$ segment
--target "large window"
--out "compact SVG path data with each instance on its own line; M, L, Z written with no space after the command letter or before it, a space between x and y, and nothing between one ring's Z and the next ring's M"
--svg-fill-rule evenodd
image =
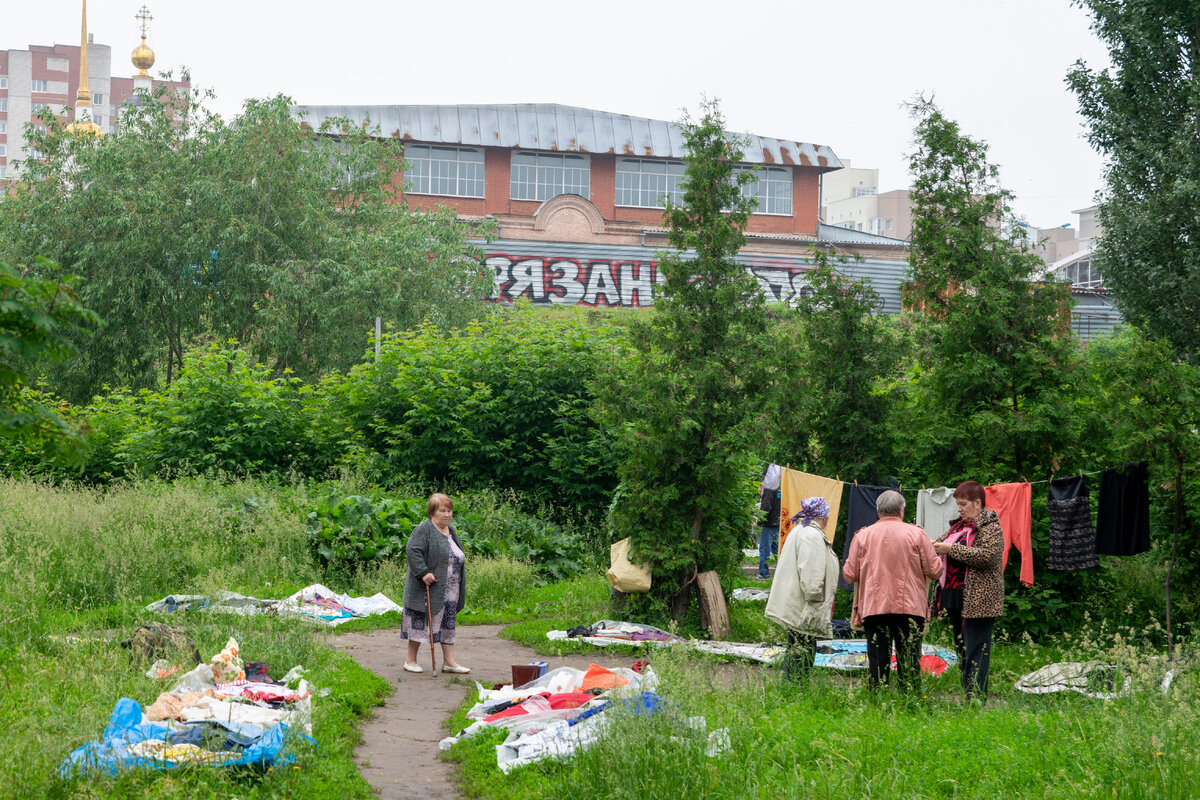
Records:
M663 197L669 197L672 202L678 204L682 198L682 185L685 167L682 163L633 159L619 159L616 166L615 187L615 205L622 206L657 208L664 208Z
M1103 288L1103 280L1098 269L1092 266L1090 259L1084 259L1063 267L1058 272L1060 278L1069 282L1075 288L1088 289Z
M586 157L576 155L517 152L513 154L511 166L510 198L516 200L529 200L544 201L563 194L577 194L590 199L590 164Z
M46 93L48 92L48 80L43 80L35 79L31 81L31 92Z
M4 135L7 134L7 121L0 121L0 135Z
M756 200L757 206L753 213L792 216L792 178L790 170L777 167L761 167L754 173L755 179L741 187L742 195ZM739 167L738 172L750 171L749 167Z
M481 151L465 148L412 145L405 149L404 156L407 163L405 178L409 183L407 191L411 193L466 197L484 197L485 188L484 169L484 157Z
M0 75L0 89L8 89L8 80L7 76Z
M6 112L8 104L8 98L4 97L0 97L0 112Z

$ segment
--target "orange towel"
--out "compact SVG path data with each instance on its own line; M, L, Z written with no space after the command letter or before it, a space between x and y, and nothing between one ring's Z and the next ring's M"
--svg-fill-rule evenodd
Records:
M986 507L997 511L1004 538L1004 544L1002 568L1006 567L1010 547L1016 547L1021 556L1020 581L1027 586L1032 586L1034 581L1033 558L1031 535L1031 483L1010 483L985 487Z
M587 669L580 688L581 693L594 688L612 689L629 684L628 680L592 662Z

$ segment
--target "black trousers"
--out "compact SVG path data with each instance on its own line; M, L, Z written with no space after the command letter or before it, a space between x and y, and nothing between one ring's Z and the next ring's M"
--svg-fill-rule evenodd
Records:
M891 669L891 656L894 645L896 653L898 682L901 688L908 689L916 687L919 683L922 642L923 617L903 614L883 614L867 616L863 619L866 636L870 685L874 687L889 682Z
M988 682L990 667L990 651L992 643L995 618L965 618L962 625L965 651L965 655L960 664L963 690L967 700L976 697L985 701L988 693Z
M947 608L946 613L952 629L955 650L960 665L965 664L965 644L963 636L963 620L961 608Z
M789 629L788 634L788 646L782 664L782 676L785 680L798 681L806 678L814 667L816 651L816 637L808 634L801 634Z

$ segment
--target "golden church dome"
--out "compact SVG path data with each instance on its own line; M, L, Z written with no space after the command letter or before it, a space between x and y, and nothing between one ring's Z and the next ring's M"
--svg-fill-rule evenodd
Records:
M140 70L134 77L151 77L147 70L154 65L155 59L155 55L153 51L146 43L145 37L143 34L141 43L131 52L132 64Z

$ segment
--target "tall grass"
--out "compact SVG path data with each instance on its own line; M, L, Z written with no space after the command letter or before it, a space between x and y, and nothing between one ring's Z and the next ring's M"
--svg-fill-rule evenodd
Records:
M311 797L370 798L371 791L351 759L358 719L387 694L387 683L327 647L313 626L294 620L187 612L164 618L194 640L205 658L217 652L231 635L238 639L245 659L267 661L275 678L297 663L307 667L315 684L333 689L331 695L314 702L314 733L320 748L299 747L296 767L271 772L188 769L166 775L145 772L67 782L56 777L55 770L69 751L100 736L115 702L124 695L149 705L166 686L141 674L147 667L118 645L139 625L155 618L142 607L168 594L231 590L265 598L281 598L312 582L326 582L334 591L401 598L406 571L402 560L371 566L339 581L322 573L310 556L304 518L310 501L329 487L242 480L222 482L190 477L171 482L156 480L97 488L0 479L0 649L0 798L113 796L184 797ZM468 567L468 603L510 610L536 582L533 566L508 559L474 559Z
M961 705L955 669L924 683L923 693L906 696L891 691L869 692L860 676L819 671L808 684L785 684L770 670L720 670L680 653L656 652L651 658L661 678L659 691L668 701L668 712L650 717L616 715L610 734L568 762L544 762L503 777L495 770L493 742L465 740L452 755L464 765L467 791L489 800L512 798L707 798L715 799L844 797L895 798L1033 798L1064 797L1183 798L1200 796L1200 726L1193 703L1199 684L1195 660L1176 663L1177 679L1166 694L1160 688L1161 671L1144 673L1133 696L1107 702L1070 693L1043 696L1018 693L1010 682L1027 661L1039 665L1062 655L1026 644L1003 648L993 674L993 696L984 707ZM720 755L705 755L708 739L685 722L690 717L705 717L706 732L726 728L730 747Z

